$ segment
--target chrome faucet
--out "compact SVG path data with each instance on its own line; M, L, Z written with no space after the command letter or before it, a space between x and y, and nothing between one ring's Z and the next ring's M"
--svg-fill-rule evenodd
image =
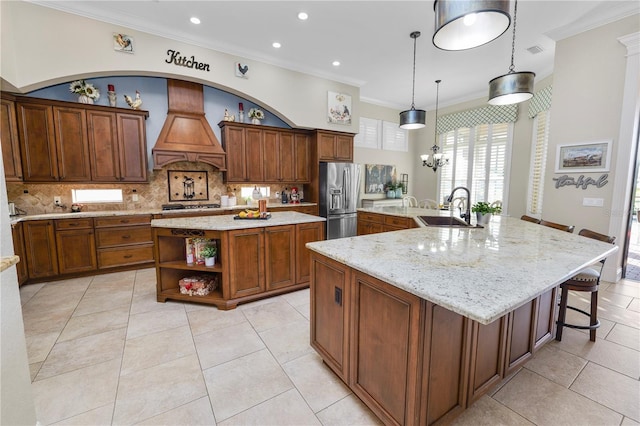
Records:
M470 200L470 193L469 189L465 187L460 186L454 188L448 198L447 197L447 202L451 203L452 202L454 193L459 189L466 191L467 195L467 199L465 213L460 212L460 217L463 219L470 225L471 221Z

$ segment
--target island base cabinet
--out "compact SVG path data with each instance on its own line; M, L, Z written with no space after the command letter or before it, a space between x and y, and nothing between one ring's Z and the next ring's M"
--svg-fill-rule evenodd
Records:
M506 350L507 324L505 316L487 325L480 324L473 321L471 328L471 349L468 404L471 404L485 394L495 385L501 381L504 376L504 363Z
M266 290L272 290L293 285L296 277L295 264L295 248L296 244L295 240L296 228L292 225L265 227L265 280Z
M230 284L231 298L237 298L262 293L265 289L264 272L265 268L264 249L264 228L253 228L253 229L229 231L229 250Z
M432 325L424 328L424 348L422 358L424 362L422 369L422 395L420 419L418 424L427 425L438 423L445 423L457 416L466 408L470 350L471 321L459 314L453 312L427 301L426 314L426 323Z
M422 425L447 424L516 369L523 365L539 347L552 337L555 312L556 289L552 289L489 324L479 323L312 251L311 258L311 346L319 353L323 360L372 411L386 425Z
M353 277L352 310L351 322L352 328L350 355L350 383L353 390L362 400L368 402L373 411L386 423L400 425L416 423L416 399L418 383L417 373L419 364L418 355L421 299L378 280L365 274L355 273Z
M312 317L316 320L311 323L311 346L322 355L324 361L346 384L348 381L348 338L349 334L347 313L350 300L350 270L345 268L340 264L324 257L311 255L311 304L310 308Z

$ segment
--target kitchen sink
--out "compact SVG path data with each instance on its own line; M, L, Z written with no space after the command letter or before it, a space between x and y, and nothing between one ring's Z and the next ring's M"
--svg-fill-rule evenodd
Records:
M467 224L464 220L454 217L436 216L417 216L425 225L435 227L471 227L471 225Z

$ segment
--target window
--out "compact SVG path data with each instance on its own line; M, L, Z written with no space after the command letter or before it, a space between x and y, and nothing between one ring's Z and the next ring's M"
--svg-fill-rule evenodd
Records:
M359 132L354 138L354 146L360 148L381 149L391 151L397 151L408 152L408 133L405 129L400 129L397 123L361 117L360 119Z
M508 172L509 166L507 160L509 158L513 127L511 123L499 123L495 124L483 124L470 128L460 128L440 135L440 144L442 151L450 160L449 165L441 168L439 190L438 197L444 200L456 186L463 186L469 188L471 192L471 204L480 201L494 202L499 200L503 202L503 209L506 210L506 200L508 192Z
M121 189L72 189L72 203L79 203L89 204L93 203L123 203L123 194Z
M547 154L550 118L550 111L540 111L534 119L533 134L532 141L533 139L530 168L527 204L527 214L533 216L540 217L542 214L542 203L545 169Z

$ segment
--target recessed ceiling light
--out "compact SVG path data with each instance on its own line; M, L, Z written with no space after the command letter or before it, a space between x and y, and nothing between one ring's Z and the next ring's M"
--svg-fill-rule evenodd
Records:
M273 42L272 45L274 48L280 48L281 46L282 45L278 42Z
M333 60L332 65L336 67L339 66L340 66L340 61L336 61L338 60L334 61Z
M303 20L307 20L308 18L308 14L304 12L300 12L298 15L298 19Z
M196 25L201 23L200 19L196 17L191 17L190 19L191 23L196 24Z

